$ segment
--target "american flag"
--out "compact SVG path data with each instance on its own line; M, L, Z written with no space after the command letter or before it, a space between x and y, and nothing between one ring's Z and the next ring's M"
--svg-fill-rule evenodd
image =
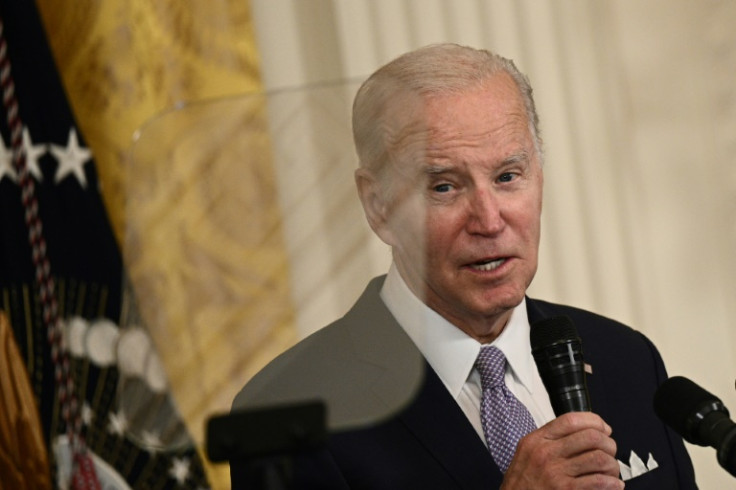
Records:
M170 421L177 416L169 397L157 387L147 386L145 377L125 368L139 352L145 329L128 327L136 319L134 301L124 285L124 265L104 207L92 150L87 147L69 106L50 51L36 7L33 1L0 0L0 17L4 42L3 87L6 93L0 127L0 307L9 318L40 413L40 420L49 456L52 482L61 489L71 485L74 433L79 434L102 488L208 488L202 463L182 424ZM48 337L49 314L47 304L51 298L55 303L54 313L61 336L55 342L68 362L67 372L75 392L65 393L52 357L59 357ZM67 430L74 422L65 413L72 398L78 403L70 409L78 416L79 428ZM21 148L27 175L26 186L18 164ZM130 408L147 406L145 417ZM16 101L17 113L8 112ZM14 93L7 94L10 83Z

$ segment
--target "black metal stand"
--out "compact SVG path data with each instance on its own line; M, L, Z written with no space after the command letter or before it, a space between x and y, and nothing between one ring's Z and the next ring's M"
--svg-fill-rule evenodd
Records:
M207 423L206 434L206 446L208 458L214 462L231 462L231 469L237 464L247 476L246 487L261 490L287 490L291 488L293 476L293 456L300 452L318 449L324 446L327 439L326 416L326 408L323 402L316 401L295 404L244 410L210 418Z

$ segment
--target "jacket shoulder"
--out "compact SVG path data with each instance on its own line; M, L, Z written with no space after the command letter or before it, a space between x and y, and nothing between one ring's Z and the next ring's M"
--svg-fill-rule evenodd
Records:
M371 282L353 307L341 318L310 335L271 361L244 386L233 401L233 410L283 405L316 400L324 402L328 406L329 422L332 427L357 424L378 419L408 403L421 384L424 374L424 361L421 354L390 313L378 295L384 278L378 277Z
M582 339L595 343L602 342L614 342L616 346L635 345L648 350L655 349L653 345L645 335L631 327L619 321L581 308L534 299L527 298L527 305L529 320L531 325L543 319L564 315L571 319Z

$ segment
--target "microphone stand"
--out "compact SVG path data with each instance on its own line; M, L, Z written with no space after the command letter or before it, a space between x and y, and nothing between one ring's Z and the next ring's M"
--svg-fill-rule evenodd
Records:
M292 488L293 476L293 459L296 454L324 447L327 439L326 416L325 403L318 401L307 402L236 411L226 415L215 416L208 420L206 430L206 449L209 459L214 462L230 462L232 471L243 472L247 477L245 488L268 490L287 490Z

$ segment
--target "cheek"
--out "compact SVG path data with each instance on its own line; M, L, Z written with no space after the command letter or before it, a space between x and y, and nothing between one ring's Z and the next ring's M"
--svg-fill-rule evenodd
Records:
M399 206L394 207L389 214L390 218L390 227L396 243L392 245L402 248L410 252L425 243L425 237L428 234L426 213L423 207L416 202L410 200L406 200Z
M516 227L521 238L527 247L532 248L538 248L540 240L541 228L541 221L539 212L533 209L527 209L524 213L520 215L516 223Z
M459 242L459 238L464 226L464 220L458 213L444 212L429 213L426 220L426 247L432 258L440 261L449 257L454 246L462 246Z
M507 222L512 222L515 228L526 230L526 234L538 234L540 226L542 205L540 193L532 193L519 200L509 202L508 212L506 215Z
M459 238L467 221L467 216L462 209L428 205L420 196L405 200L400 207L393 208L391 226L392 232L396 239L396 245L404 250L406 254L415 257L425 257L427 261L440 262L451 256L453 247L458 247L462 245Z

